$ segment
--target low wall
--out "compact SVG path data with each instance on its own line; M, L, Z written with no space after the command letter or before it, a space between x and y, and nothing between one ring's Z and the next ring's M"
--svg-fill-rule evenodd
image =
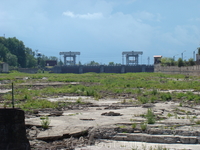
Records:
M179 74L190 75L199 76L200 74L200 65L190 66L185 66L181 67L175 66L161 66L160 64L156 64L155 66L154 64L154 72L159 72L173 74Z
M38 68L18 68L19 73L20 72L29 73L33 74L38 72Z
M26 136L25 121L24 122L25 117L24 115L24 111L17 109L0 109L0 150L30 150L30 145L28 140Z
M154 66L146 65L126 66L128 65L112 66L101 65L97 66L85 66L82 65L78 66L56 66L53 68L51 70L52 73L76 73L78 74L90 72L101 73L120 73L137 72L154 72Z

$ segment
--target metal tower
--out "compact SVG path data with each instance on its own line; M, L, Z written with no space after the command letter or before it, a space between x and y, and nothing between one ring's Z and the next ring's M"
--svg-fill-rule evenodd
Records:
M122 52L122 56L123 62L122 62L124 65L124 54L126 57L126 65L130 65L133 64L138 65L139 60L138 62L139 54L141 55L144 53L141 51L127 51L129 52L126 51L124 52ZM130 60L130 57L132 57L132 60Z
M80 52L74 52L68 51L70 52L61 52L58 54L63 55L64 59L64 65L76 65L76 55L80 55ZM69 57L69 60L66 59ZM70 59L73 58L73 60Z

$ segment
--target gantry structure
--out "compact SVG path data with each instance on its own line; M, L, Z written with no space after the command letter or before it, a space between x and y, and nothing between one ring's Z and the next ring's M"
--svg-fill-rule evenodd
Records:
M142 55L144 53L141 51L125 51L123 52L122 53L122 60L123 62L122 63L124 64L124 54L126 58L126 65L138 65L139 61L138 62L139 55ZM133 59L130 59L131 58Z
M76 65L76 56L81 54L79 53L81 52L74 52L68 51L70 52L61 52L58 54L63 55L64 59L64 65ZM70 59L67 59L68 58Z

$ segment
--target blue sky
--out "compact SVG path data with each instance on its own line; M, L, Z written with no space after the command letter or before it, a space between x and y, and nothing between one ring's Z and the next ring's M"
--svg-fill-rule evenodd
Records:
M150 64L153 64L153 55L161 55L164 57L172 57L177 54L176 59L183 53L185 59L193 58L193 53L200 45L200 0L30 0L1 0L0 5L0 36L11 37L15 37L24 42L25 46L39 51L43 54L49 56L55 56L60 58L59 51L78 51L82 54L77 58L82 64L87 63L93 60L102 64L111 62L122 63L122 51L143 51L143 55L139 57L139 64L148 64L148 57L150 57Z

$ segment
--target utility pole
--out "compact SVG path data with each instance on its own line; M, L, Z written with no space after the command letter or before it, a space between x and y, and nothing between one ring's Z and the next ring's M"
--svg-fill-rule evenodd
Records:
M150 63L150 57L148 57L148 66Z
M184 51L181 53L182 57L182 61L183 59L183 53L187 50Z
M177 54L173 56L173 60L175 61L175 56L178 56L178 54Z

